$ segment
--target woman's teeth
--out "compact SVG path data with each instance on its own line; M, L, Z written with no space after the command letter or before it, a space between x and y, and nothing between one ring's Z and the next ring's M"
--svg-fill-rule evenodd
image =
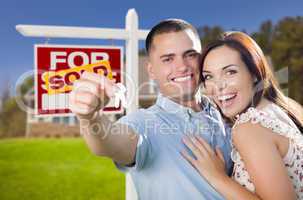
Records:
M235 94L229 94L231 95L226 95L218 96L218 100L221 101L226 101L231 99L235 97L237 95Z
M233 104L234 101L232 101L236 98L237 94L228 94L230 95L226 95L218 96L217 98L219 101L222 107L224 108L228 107Z

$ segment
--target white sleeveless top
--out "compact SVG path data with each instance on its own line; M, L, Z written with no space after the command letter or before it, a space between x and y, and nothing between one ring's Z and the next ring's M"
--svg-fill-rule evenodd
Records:
M275 104L271 103L261 110L257 110L256 108L248 108L247 112L243 113L238 116L233 128L238 125L242 123L250 122L254 124L258 123L262 126L269 129L275 133L283 136L289 138L289 146L288 151L283 160L287 169L290 178L292 182L297 195L297 199L303 199L303 137L299 130L294 123L284 111L280 107ZM255 187L251 180L249 175L246 169L243 161L239 153L236 149L232 143L232 147L231 157L234 162L234 166L232 178L240 184L245 187L251 192L255 192Z

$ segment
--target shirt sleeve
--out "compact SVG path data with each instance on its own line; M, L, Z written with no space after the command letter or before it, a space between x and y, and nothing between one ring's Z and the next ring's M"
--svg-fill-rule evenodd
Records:
M134 164L131 166L126 166L115 162L116 167L121 171L124 172L138 171L143 169L146 163L150 161L152 157L153 152L152 150L152 146L150 138L148 135L148 131L145 127L145 120L149 117L141 111L138 111L138 112L130 114L119 119L116 123L120 123L121 124L126 125L134 131L139 137L136 149L135 160Z

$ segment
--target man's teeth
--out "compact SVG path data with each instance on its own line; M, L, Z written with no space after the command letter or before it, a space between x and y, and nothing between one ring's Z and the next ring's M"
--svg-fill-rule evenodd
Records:
M193 77L190 75L187 76L175 78L172 80L176 82L181 82L186 81L191 79Z
M231 95L226 95L218 96L218 100L223 101L230 99L236 96L236 94L229 94Z

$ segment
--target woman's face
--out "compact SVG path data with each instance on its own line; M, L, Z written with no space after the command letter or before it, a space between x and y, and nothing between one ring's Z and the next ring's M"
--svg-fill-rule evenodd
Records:
M254 94L253 85L253 78L249 72L247 67L241 59L239 53L235 50L226 46L222 46L214 49L209 52L204 61L204 65L202 73L205 80L205 89L206 95L213 99L215 103L219 106L225 116L229 118L233 117L240 113L248 106L252 99Z

